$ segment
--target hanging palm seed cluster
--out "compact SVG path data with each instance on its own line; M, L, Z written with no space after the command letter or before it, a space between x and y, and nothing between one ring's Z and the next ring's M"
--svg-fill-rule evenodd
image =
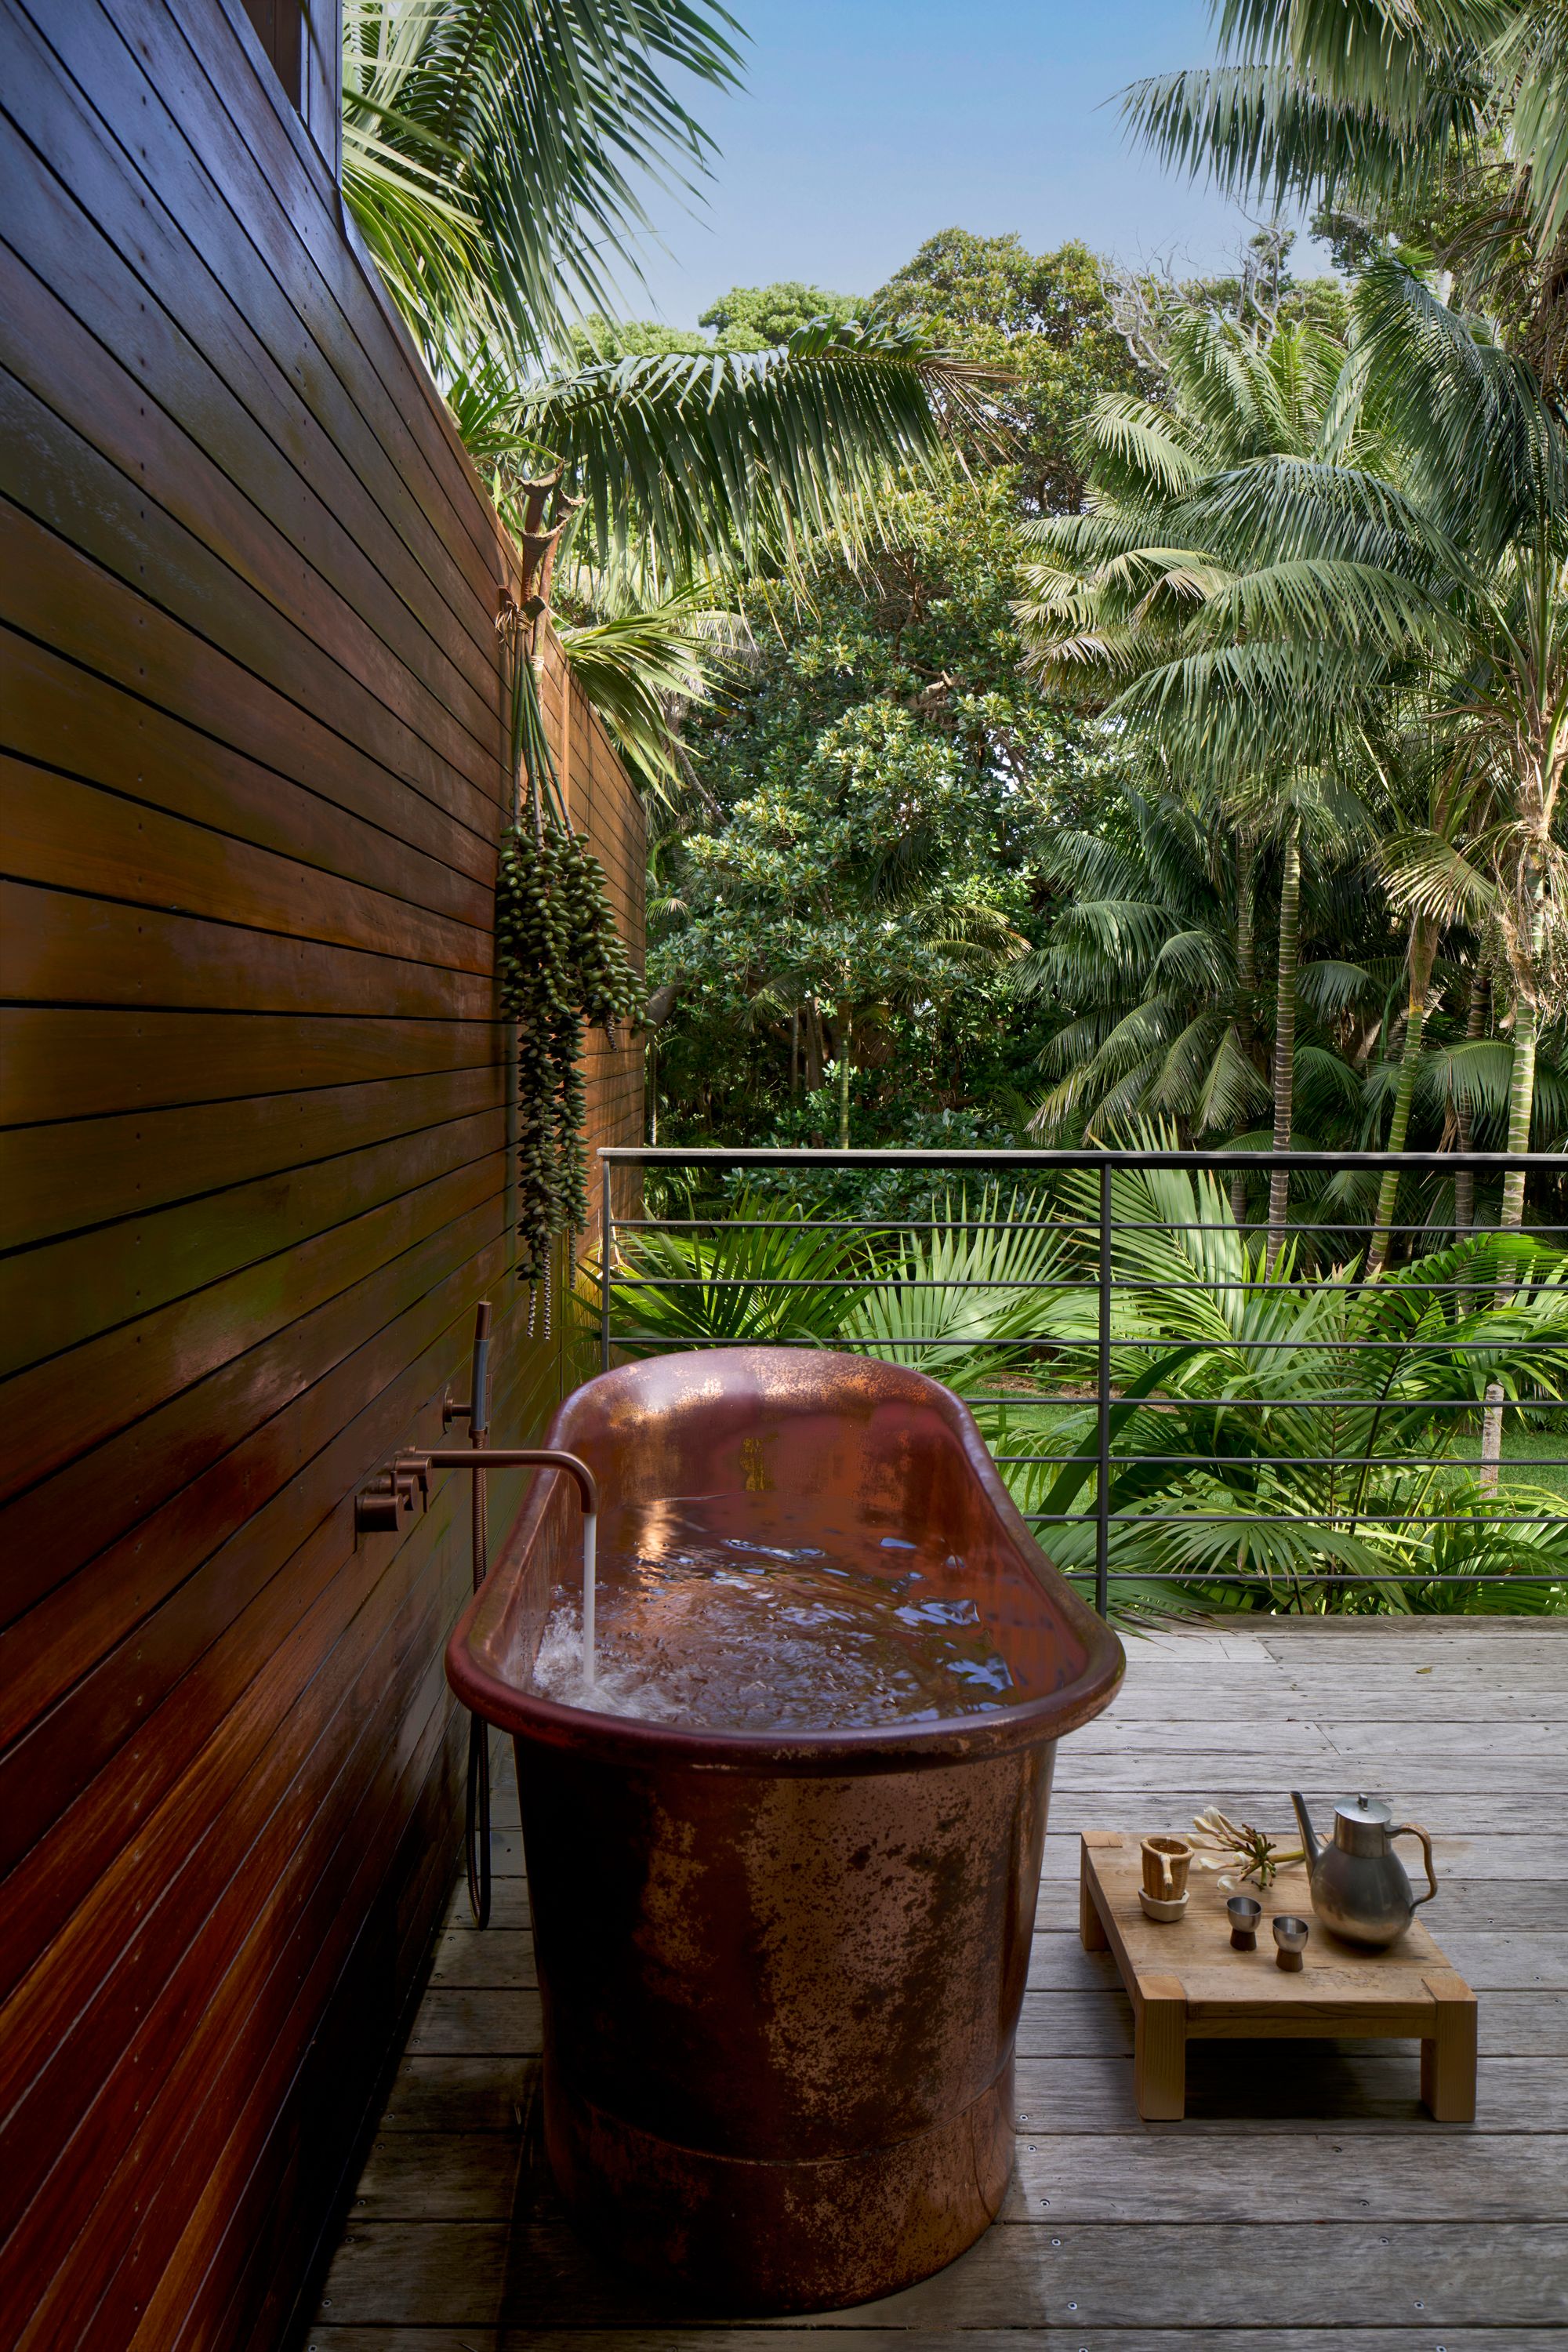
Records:
M580 1053L584 1024L603 1025L608 1034L640 1007L641 991L616 928L599 861L542 793L533 811L503 842L499 869L496 938L501 1011L518 1024L519 1274L533 1282L546 1275L551 1244L560 1233L582 1231L588 1221L582 1132L584 1107Z

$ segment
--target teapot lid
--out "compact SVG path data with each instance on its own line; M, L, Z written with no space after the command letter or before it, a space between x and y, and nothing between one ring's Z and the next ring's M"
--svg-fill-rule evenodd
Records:
M1353 1823L1381 1825L1388 1825L1392 1820L1392 1810L1386 1801L1362 1793L1354 1799L1342 1801L1335 1808L1336 1819L1342 1818Z

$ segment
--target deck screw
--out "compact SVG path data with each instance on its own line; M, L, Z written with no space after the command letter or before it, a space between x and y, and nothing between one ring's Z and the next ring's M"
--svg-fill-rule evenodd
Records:
M1076 2311L1078 2305L1076 2301L1068 2303L1067 2309L1069 2311Z
M1060 2247L1062 2241L1058 2238L1053 2238L1050 2242L1053 2247Z

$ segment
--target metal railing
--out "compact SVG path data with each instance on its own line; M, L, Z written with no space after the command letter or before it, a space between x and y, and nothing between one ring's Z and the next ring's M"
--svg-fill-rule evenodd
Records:
M963 1390L1032 1528L1093 1530L1093 1562L1075 1569L1105 1614L1112 1587L1259 1586L1259 1569L1117 1564L1123 1538L1157 1528L1235 1528L1244 1554L1251 1529L1315 1529L1331 1562L1367 1528L1398 1538L1388 1564L1299 1567L1283 1574L1288 1590L1518 1584L1552 1601L1551 1587L1568 1592L1568 1491L1551 1508L1517 1492L1521 1473L1568 1471L1568 1276L1557 1263L1568 1225L1531 1224L1517 1240L1404 1218L1377 1228L1394 1265L1366 1272L1374 1220L1291 1213L1282 1253L1268 1244L1266 1214L1234 1215L1221 1188L1275 1176L1374 1180L1394 1170L1410 1184L1468 1173L1485 1185L1521 1170L1542 1197L1568 1181L1568 1163L1552 1154L1027 1150L946 1152L646 1147L600 1150L603 1244L588 1274L596 1286L601 1364L665 1348L731 1347L771 1336L765 1303L745 1328L702 1331L688 1306L679 1330L661 1330L647 1304L683 1291L722 1302L726 1293L899 1296L919 1290L1041 1297L1040 1328L869 1337L825 1318L810 1343L922 1362L933 1374L977 1360L1027 1373L1029 1394L970 1379ZM1049 1235L1065 1266L1040 1276L911 1275L911 1237L1015 1234L1023 1226ZM722 1273L724 1235L778 1233L839 1237L857 1262L844 1274ZM802 1182L902 1171L934 1180L928 1215L816 1213L798 1197ZM1208 1337L1180 1339L1147 1306L1184 1296L1289 1311L1308 1328L1258 1330L1210 1315ZM610 1182L615 1169L666 1171L692 1188L685 1215L614 1215ZM1435 1528L1465 1528L1510 1559L1493 1568L1396 1565ZM1329 1451L1303 1452L1281 1442L1226 1453L1241 1414L1253 1415L1255 1437L1271 1415L1310 1414L1331 1432ZM1010 1421L1092 1411L1093 1429L1071 1451L1006 1450ZM1168 1173L1189 1179L1193 1217L1126 1213L1133 1181ZM1164 1453L1135 1441L1170 1413L1213 1418L1213 1453ZM1026 1214L963 1193L937 1214L934 1184L1011 1179L1036 1188ZM772 1214L756 1202L707 1196L748 1171L787 1171L796 1194ZM1369 1507L1368 1486L1409 1472L1429 1472L1427 1500L1460 1502L1460 1508ZM1331 1356L1330 1379L1298 1396L1271 1392L1268 1366ZM1171 1278L1128 1268L1133 1235L1178 1243ZM1026 1500L1075 1502L1077 1491L1036 1496L1039 1472L1093 1485L1088 1508L1023 1508ZM1510 1459L1507 1438L1543 1423L1556 1441L1545 1455ZM1189 1393L1198 1358L1233 1370L1217 1393ZM1205 1480L1230 1480L1228 1507L1205 1513L1191 1507ZM1263 1483L1281 1509L1236 1508L1236 1484ZM1329 1501L1303 1509L1301 1473L1329 1471ZM1093 1297L1092 1328L1060 1313L1073 1293ZM1438 1474L1479 1473L1468 1490L1434 1495ZM1339 1328L1313 1333L1312 1300L1331 1300ZM1425 1434L1421 1451L1374 1449L1398 1432ZM1500 1307L1509 1318L1482 1334L1466 1315ZM1166 1370L1142 1392L1151 1354ZM1338 1473L1363 1473L1340 1499ZM1145 1507L1139 1486L1177 1508ZM1447 1360L1449 1394L1430 1377ZM1392 1328L1354 1328L1383 1315Z

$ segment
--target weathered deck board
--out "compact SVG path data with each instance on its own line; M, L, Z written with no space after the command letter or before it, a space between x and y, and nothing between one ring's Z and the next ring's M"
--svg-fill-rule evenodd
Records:
M480 1936L455 1897L422 2006L307 2342L320 2352L803 2352L827 2329L866 2352L1015 2352L1026 2329L1092 2352L1171 2352L1201 2340L1237 2352L1548 2352L1568 2324L1568 1837L1557 1834L1568 1757L1568 1623L1424 1620L1204 1631L1131 1643L1127 1686L1109 1717L1060 1750L1039 1916L1019 2040L1017 2168L1001 2222L949 2272L882 2303L802 2322L761 2324L663 2305L577 2242L559 2213L533 2129L540 2019L513 1789L498 1790L495 1924ZM1285 1830L1284 1785L1300 1779L1316 1803L1362 1784L1358 1772L1435 1832L1442 1892L1429 1916L1448 1957L1481 1994L1479 2102L1475 2126L1436 2126L1420 2108L1413 2044L1194 2044L1184 2121L1144 2125L1132 2105L1129 2006L1107 1955L1084 1953L1076 1937L1078 1829L1181 1827L1209 1801Z

